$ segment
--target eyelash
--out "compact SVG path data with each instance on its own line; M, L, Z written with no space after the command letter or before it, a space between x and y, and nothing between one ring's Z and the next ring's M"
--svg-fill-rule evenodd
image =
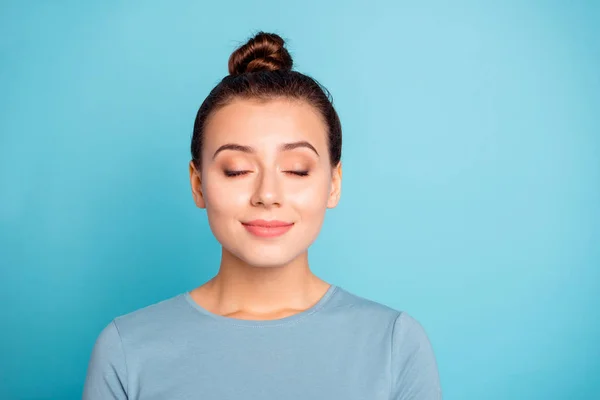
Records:
M228 177L235 177L243 175L251 171L224 171L225 175ZM308 176L308 171L286 171L284 172L289 173L293 175L304 177L304 176Z

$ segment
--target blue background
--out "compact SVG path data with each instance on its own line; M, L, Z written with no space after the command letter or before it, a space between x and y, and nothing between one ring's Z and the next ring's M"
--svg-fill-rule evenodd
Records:
M227 72L227 56L259 29L282 34L299 70L316 78L332 92L344 129L344 183L340 206L328 212L322 234L310 251L311 269L318 275L357 294L409 312L425 326L437 356L445 399L600 399L600 2L500 2L296 1L235 1L104 1L2 2L0 22L0 321L0 399L79 399L92 346L102 327L114 317L196 287L217 273L220 252L208 226L205 212L193 206L188 177L189 147L194 116L205 95Z

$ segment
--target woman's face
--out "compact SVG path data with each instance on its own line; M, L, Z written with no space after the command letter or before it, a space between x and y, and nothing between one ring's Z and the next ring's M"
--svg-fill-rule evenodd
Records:
M338 205L341 187L341 164L332 169L328 151L326 126L315 108L300 100L278 99L262 102L255 100L237 99L211 115L205 127L201 171L197 171L190 161L190 174L194 198L198 207L206 209L211 230L224 249L250 265L267 267L285 265L302 255L316 238L322 225L326 209ZM268 228L259 220L278 221L287 225L279 228Z

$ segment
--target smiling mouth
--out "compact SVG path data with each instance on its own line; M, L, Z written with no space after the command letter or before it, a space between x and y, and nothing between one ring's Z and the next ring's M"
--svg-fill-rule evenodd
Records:
M262 220L258 221L251 221L246 223L242 223L248 232L256 236L261 237L276 237L282 235L291 229L294 223L289 223L281 221L267 221Z

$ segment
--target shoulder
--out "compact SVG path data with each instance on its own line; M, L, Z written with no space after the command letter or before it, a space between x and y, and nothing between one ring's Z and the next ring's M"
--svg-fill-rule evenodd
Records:
M120 329L125 329L127 330L135 326L144 325L155 325L164 324L165 319L173 321L183 309L182 294L181 294L164 299L134 310L125 314L119 315L114 318L114 323Z
M383 319L389 322L396 339L400 339L404 337L411 337L419 339L427 338L427 336L423 327L417 319L412 316L409 312L391 307L387 305L362 296L358 295L340 287L336 289L340 292L331 306L332 309L338 308L343 309L345 308L351 310L357 315L363 315Z
M353 313L358 317L362 316L367 317L376 318L389 321L393 321L395 319L399 312L393 308L381 303L354 293L339 286L336 289L336 294L329 305L330 310L344 310Z
M407 311L396 309L386 305L352 293L342 289L336 299L338 311L344 310L358 329L366 329L371 337L376 337L379 332L384 333L387 342L391 344L389 348L392 378L391 383L392 399L397 400L411 399L434 400L442 399L437 364L432 345L425 329L421 323ZM336 306L331 308L336 311Z
M441 399L441 388L437 362L432 345L426 332L421 323L406 312L400 312L395 320L392 333L392 389L395 394L394 399Z
M113 320L111 322L104 326L96 338L93 350L93 357L97 358L116 359L114 360L121 358L123 353L122 344L118 329Z
M96 339L88 364L82 398L86 400L93 400L105 398L127 399L128 381L127 364L121 339L117 328L113 320L107 325L102 330Z
M400 311L385 304L338 287L336 292L326 310L322 314L324 319L342 329L346 328L357 333L362 333L373 340L385 343L391 344L391 338L398 320L403 313Z
M406 311L399 311L396 316L393 328L393 335L395 343L400 346L404 343L421 344L428 344L429 342L428 336L424 328L420 322Z
M156 333L162 332L170 327L174 327L185 309L182 305L181 298L181 294L170 298L159 301L135 310L128 313L119 315L113 318L108 324L104 325L96 339L95 348L99 354L118 354L123 352L124 343L134 338L138 338L153 332Z

